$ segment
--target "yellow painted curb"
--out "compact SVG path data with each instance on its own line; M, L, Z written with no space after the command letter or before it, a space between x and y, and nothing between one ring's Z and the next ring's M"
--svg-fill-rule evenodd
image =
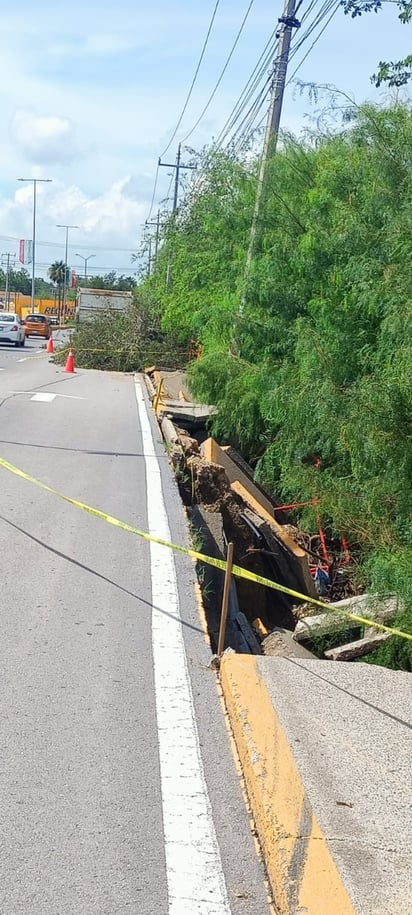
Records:
M303 912L307 915L358 915L352 905L328 846L307 797L303 780L265 684L259 676L254 656L229 655L222 658L220 673L222 689L240 760L269 878L280 915L292 915Z

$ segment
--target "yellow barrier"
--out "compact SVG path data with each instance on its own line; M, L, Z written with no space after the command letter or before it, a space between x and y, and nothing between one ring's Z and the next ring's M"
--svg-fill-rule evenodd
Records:
M161 545L188 556L197 561L204 562L225 572L227 565L226 561L211 557L189 548L184 547L154 536L87 504L63 494L42 481L37 479L4 459L0 457L0 467L35 485L43 490L107 523L148 541ZM336 608L320 600L301 593L236 565L232 565L232 574L238 578L245 579L312 604L330 612L334 612L362 625L375 628L401 638L412 641L412 634L386 625L375 620L360 616L342 608Z

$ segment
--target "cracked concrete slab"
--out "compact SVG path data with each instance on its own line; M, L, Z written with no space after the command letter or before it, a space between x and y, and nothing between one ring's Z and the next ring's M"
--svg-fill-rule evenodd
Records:
M333 915L403 915L412 910L412 835L411 714L412 680L410 674L361 663L337 664L333 662L295 658L249 658L232 656L222 659L221 673L222 685L271 882L280 915Z

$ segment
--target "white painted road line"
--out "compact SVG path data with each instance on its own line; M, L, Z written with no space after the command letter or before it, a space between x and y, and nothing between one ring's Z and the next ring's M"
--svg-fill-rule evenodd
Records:
M78 395L69 395L57 393L52 395L55 397L58 397L66 399L70 399L85 400L86 398L82 396ZM28 390L24 391L16 391L15 390L7 392L11 395L25 395L23 394L31 395L35 395L43 392L32 391ZM33 399L35 398L30 398Z
M170 549L150 543L152 598L152 637L164 831L169 906L168 915L230 915L230 909L208 793L204 775L181 623L176 622L180 615L174 556ZM150 423L142 390L136 381L135 390L143 441L147 487L148 526L150 534L170 541L170 531L163 496L160 469L157 460L153 460L154 446Z
M56 394L52 393L42 392L44 393L36 393L34 396L30 397L31 401L50 403L51 402L56 398Z
M18 363L22 363L28 360L28 358L31 358L29 357L24 357L17 360Z

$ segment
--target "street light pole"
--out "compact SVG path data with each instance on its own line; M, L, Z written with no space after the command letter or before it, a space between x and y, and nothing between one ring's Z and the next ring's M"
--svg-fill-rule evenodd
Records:
M7 311L8 309L10 296L10 292L9 288L10 284L10 268L15 266L15 255L8 252L1 255L1 264L6 267L5 276L5 305Z
M56 227L64 228L66 230L65 241L65 270L64 274L63 297L63 323L66 317L67 303L67 296L68 284L67 280L68 266L67 262L68 258L68 241L69 229L74 229L80 227L77 225L61 224L56 224Z
M86 257L80 254L76 253L75 257L76 256L80 258L84 261L84 276L85 286L87 283L87 264L89 259L94 257L97 255L93 254L90 254L90 255Z
M33 182L33 217L32 240L32 275L31 298L31 311L34 312L35 302L35 273L36 251L36 210L37 188L37 183L49 183L53 180L49 178L45 179L37 178L18 178L19 181L28 182Z

